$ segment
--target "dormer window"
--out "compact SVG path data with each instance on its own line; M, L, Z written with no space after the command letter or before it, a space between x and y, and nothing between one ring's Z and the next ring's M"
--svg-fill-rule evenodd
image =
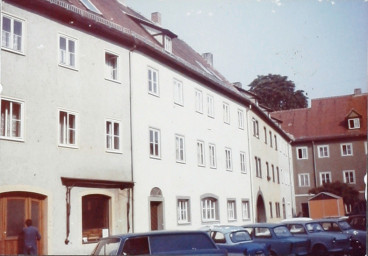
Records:
M164 36L164 47L166 51L172 53L172 41L170 37L168 36Z
M348 119L348 125L349 129L359 129L360 127L360 119L358 118L350 118L352 119Z
M89 0L80 0L83 5L90 11L94 12L94 13L102 15L100 14L102 14L94 4Z

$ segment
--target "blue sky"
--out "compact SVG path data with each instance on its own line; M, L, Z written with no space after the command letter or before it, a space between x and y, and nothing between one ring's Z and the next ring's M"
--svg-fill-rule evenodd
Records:
M162 16L162 26L169 29L177 35L199 53L210 52L214 54L214 67L231 82L241 82L246 90L257 75L278 74L284 76L295 83L297 90L304 90L309 99L342 95L352 94L355 88L361 88L363 92L367 92L368 28L368 0L124 0L128 6L150 19L151 12L160 12Z

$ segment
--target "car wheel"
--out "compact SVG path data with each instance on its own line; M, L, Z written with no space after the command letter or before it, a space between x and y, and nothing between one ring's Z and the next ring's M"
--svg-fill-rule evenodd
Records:
M274 251L270 251L270 256L277 256L277 255Z
M315 256L324 256L328 255L327 249L323 246L321 245L317 245L313 248L312 253L312 255Z

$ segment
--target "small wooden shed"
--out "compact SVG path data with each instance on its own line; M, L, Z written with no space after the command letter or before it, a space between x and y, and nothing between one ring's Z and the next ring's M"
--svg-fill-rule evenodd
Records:
M345 214L345 210L344 205L343 198L334 194L326 192L320 192L320 193L314 196L308 200L309 210L309 214L310 218L315 219L329 217L334 216L332 217L337 217L344 216Z

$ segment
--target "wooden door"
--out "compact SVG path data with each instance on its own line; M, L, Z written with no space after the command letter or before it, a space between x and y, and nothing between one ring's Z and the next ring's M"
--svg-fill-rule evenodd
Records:
M38 244L38 254L44 254L43 246L45 243L45 237L42 232L44 227L43 222L43 205L44 197L29 193L5 193L0 195L0 254L10 255L11 254L23 254L23 242L21 233L25 225L24 224L26 219L31 219L33 223L33 226L37 227L42 237Z
M151 201L150 204L151 223L151 230L162 230L163 228L163 213L162 202L160 201Z

